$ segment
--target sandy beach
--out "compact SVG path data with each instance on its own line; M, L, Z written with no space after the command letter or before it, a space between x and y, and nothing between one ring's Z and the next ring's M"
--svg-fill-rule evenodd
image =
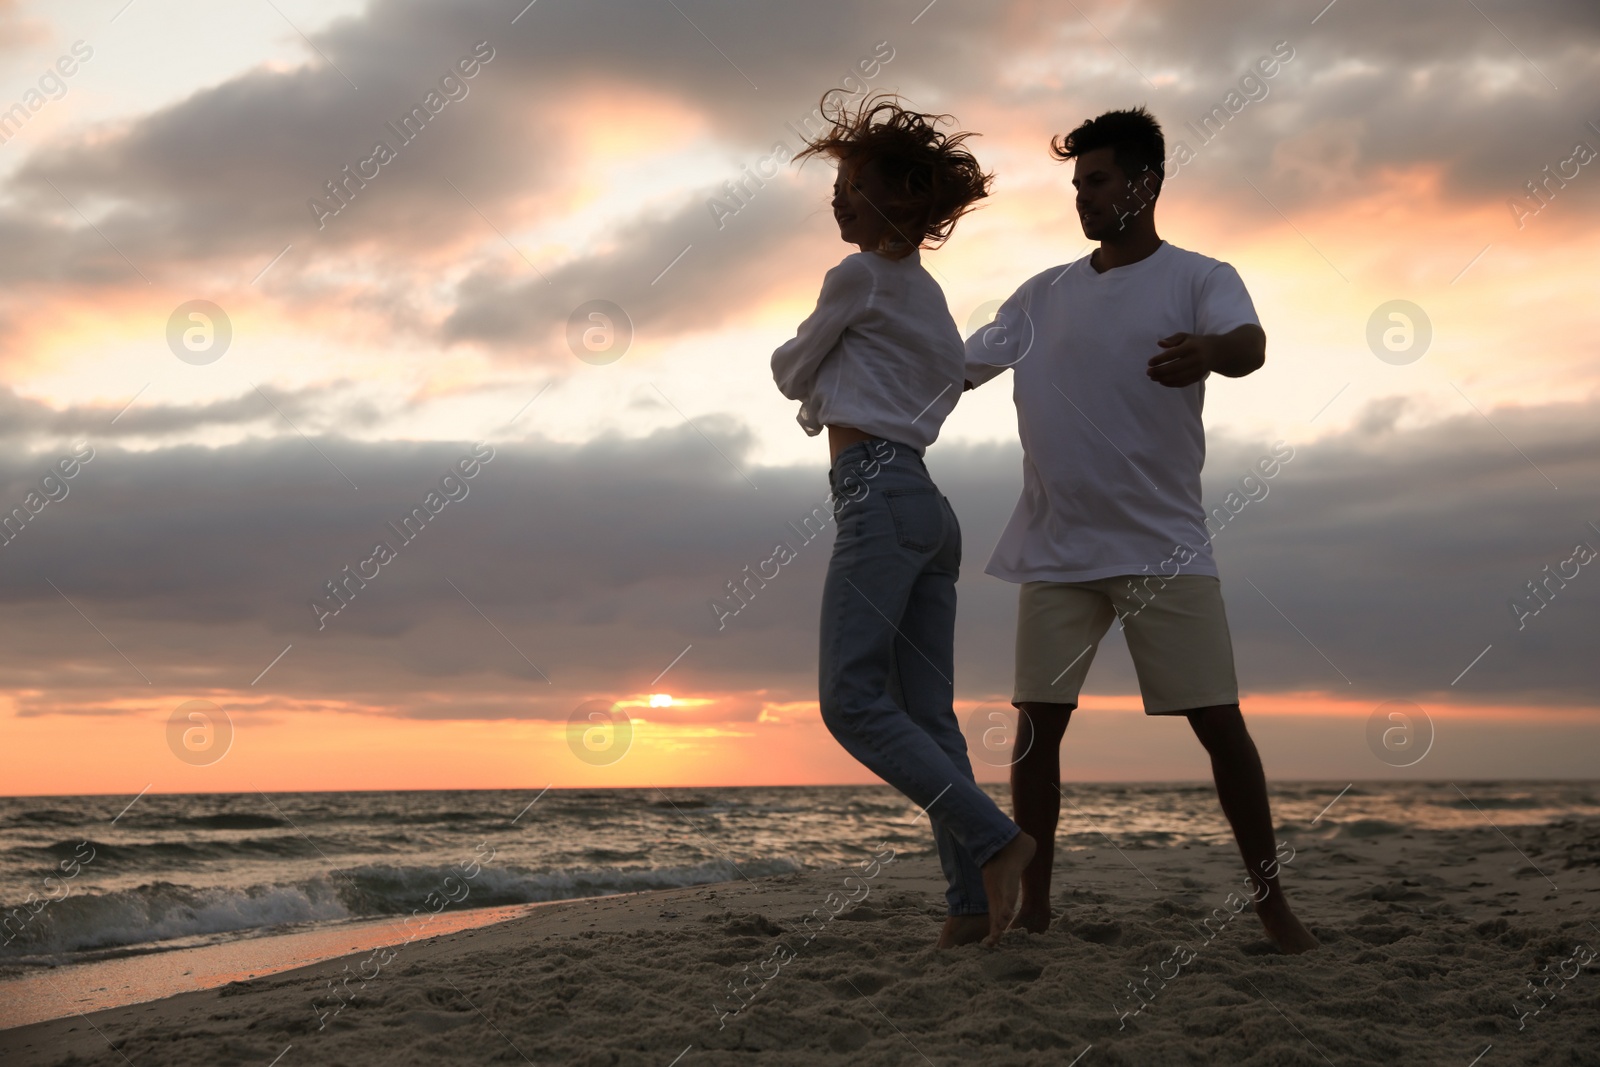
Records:
M1600 878L1600 822L1574 820L1543 827L1406 832L1372 821L1285 831L1286 888L1324 947L1300 958L1275 954L1248 910L1234 917L1228 897L1244 879L1235 854L1223 847L1089 848L1060 858L1055 925L1043 936L1011 931L998 947L935 951L943 888L931 856L900 856L867 866L551 905L509 921L176 997L0 1031L0 1052L13 1064L423 1064L532 1063L650 1065L762 1062L780 1064L1482 1064L1600 1064ZM338 998L329 980L350 976Z

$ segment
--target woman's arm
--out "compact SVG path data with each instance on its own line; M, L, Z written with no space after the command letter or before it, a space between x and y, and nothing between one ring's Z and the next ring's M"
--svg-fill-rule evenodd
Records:
M869 268L853 254L826 273L816 307L798 328L797 335L774 351L771 362L774 378L782 394L790 399L803 400L808 398L811 384L822 361L835 346L846 328L866 309L872 296L875 280Z

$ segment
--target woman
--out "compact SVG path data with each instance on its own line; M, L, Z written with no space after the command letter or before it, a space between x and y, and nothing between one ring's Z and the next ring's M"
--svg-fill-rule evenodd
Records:
M841 104L832 117L833 128L808 144L797 159L825 155L838 165L832 206L841 239L860 248L826 274L816 309L772 358L774 377L783 395L802 402L798 420L810 436L828 428L837 534L823 593L819 673L822 720L846 750L928 813L948 886L949 915L939 938L940 947L999 940L1017 909L1020 875L1036 847L975 783L953 707L953 640L961 541L957 519L920 458L963 392L964 346L939 286L920 263L919 248L940 246L993 180L961 145L970 134L943 135L933 127L942 117L910 112L890 98L873 96L854 113Z

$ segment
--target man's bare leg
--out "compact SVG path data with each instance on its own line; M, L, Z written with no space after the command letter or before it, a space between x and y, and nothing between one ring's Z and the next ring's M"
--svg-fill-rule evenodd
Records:
M1275 839L1264 772L1258 753L1246 727L1238 704L1201 708L1186 714L1190 723L1210 757L1219 801L1231 826L1253 886L1252 897L1259 898L1254 908L1270 939L1285 953L1300 953L1318 947L1319 943L1293 914L1276 877Z
M1044 933L1051 921L1050 895L1055 833L1058 825L1061 799L1059 761L1060 746L1075 704L1036 703L1030 702L1019 705L1018 731L1014 746L1010 775L1015 823L1036 842L1036 852L1022 875L1020 908L1014 923L1033 933Z

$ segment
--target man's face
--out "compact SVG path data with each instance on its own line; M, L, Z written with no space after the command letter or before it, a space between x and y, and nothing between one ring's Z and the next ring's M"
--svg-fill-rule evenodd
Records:
M1123 215L1136 216L1154 201L1154 184L1149 173L1142 174L1143 179L1136 188L1115 160L1113 147L1106 147L1090 151L1076 158L1072 183L1076 190L1076 206L1086 238L1097 241L1113 239L1124 229Z

